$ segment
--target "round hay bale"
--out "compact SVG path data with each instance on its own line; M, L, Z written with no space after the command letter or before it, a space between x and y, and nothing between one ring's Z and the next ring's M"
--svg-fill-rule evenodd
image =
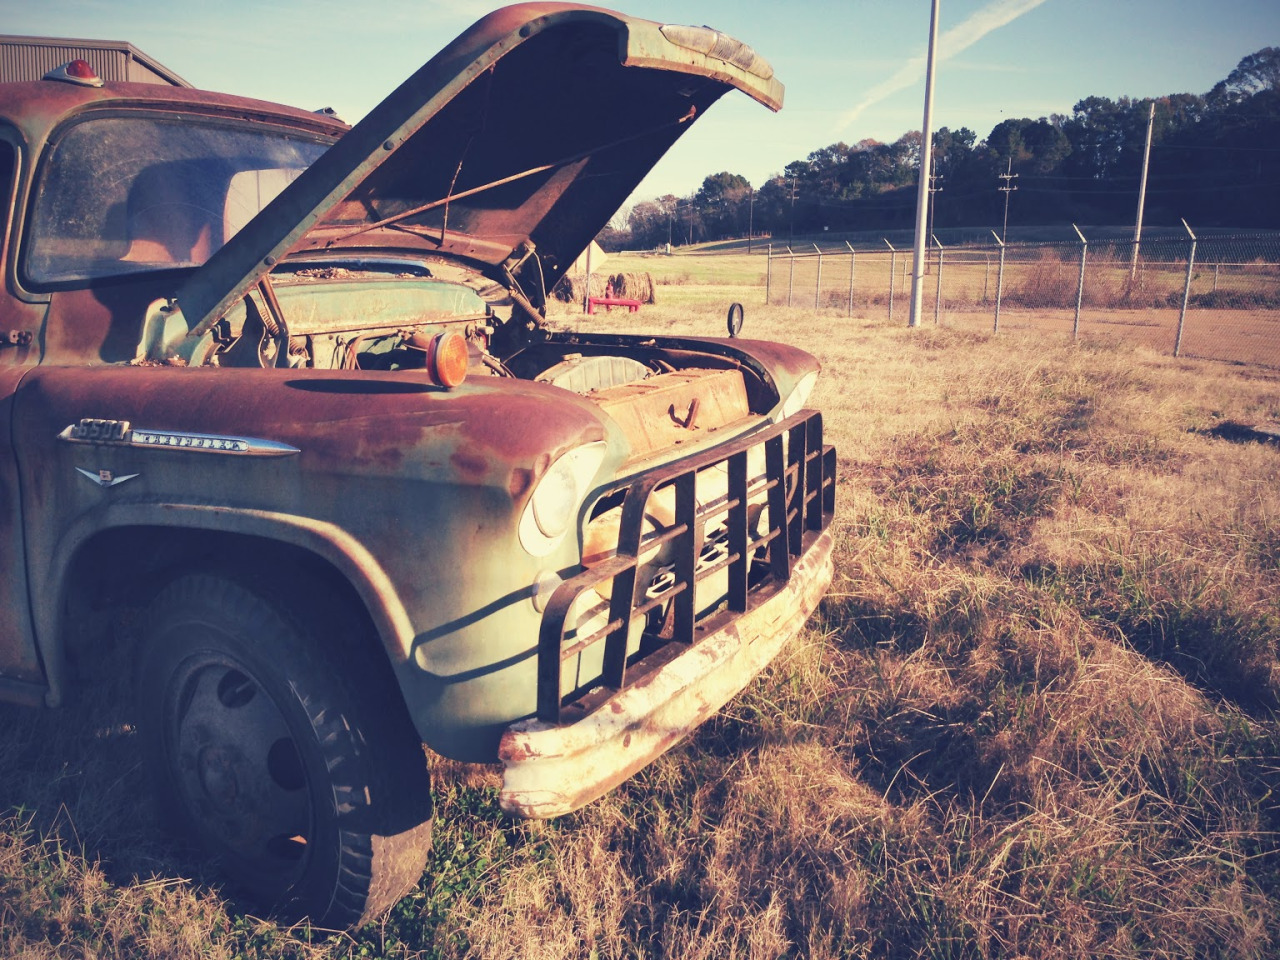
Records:
M654 304L656 300L656 288L650 273L638 273L628 272L615 274L610 278L616 295L628 299L634 299L646 304Z
M611 279L605 275L593 273L590 278L590 294L587 293L587 278L584 274L564 275L552 291L552 297L562 302L571 303L581 303L586 296L603 298L606 294L607 287Z
M581 299L582 283L585 278L581 278L568 275L564 275L553 289L552 296L562 302L574 302Z

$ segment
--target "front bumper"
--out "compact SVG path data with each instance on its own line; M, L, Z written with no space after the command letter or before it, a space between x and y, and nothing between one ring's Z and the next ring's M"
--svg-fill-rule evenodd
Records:
M806 410L773 428L666 474L637 481L627 493L617 556L562 584L552 597L543 623L539 652L539 715L507 728L498 750L505 769L500 805L510 814L541 819L568 813L608 792L680 741L747 685L801 628L829 586L833 573L831 519L834 507L835 453L822 444L821 415ZM659 602L635 580L639 559L655 540L642 540L641 522L650 493L665 486L676 488L676 524L658 538L677 545L676 582L666 593L665 622L657 649L634 649L632 623ZM610 623L586 639L576 638L572 626L575 601L602 583L611 584ZM603 672L590 688L564 695L564 665L595 643L603 648ZM731 552L710 571L697 569L707 518L724 518ZM704 506L695 497L697 473L723 465L729 473L729 495L721 502ZM698 581L727 567L729 592L722 605L699 614L694 598ZM753 539L748 529L749 501L767 496L766 533ZM767 476L753 481L747 475L750 447L764 446Z

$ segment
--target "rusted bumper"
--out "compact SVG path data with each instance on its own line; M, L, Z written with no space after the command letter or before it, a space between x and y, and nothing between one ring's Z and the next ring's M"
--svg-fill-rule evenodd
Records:
M568 813L610 791L685 737L744 688L803 626L830 584L833 572L831 531L823 532L794 567L786 587L715 633L683 651L636 684L620 691L583 719L562 726L531 719L514 725L503 735L499 753L505 768L500 802L505 812L522 817L547 818Z
M501 803L510 814L542 818L564 814L606 793L671 747L726 703L768 664L816 607L832 576L832 537L828 527L834 510L835 451L823 443L821 414L803 410L780 424L629 482L608 496L623 497L616 554L564 582L550 599L540 633L538 716L512 725L502 737L498 753L506 768ZM664 495L671 510L655 531L645 524ZM656 578L648 559L664 548L670 562ZM582 607L594 594L606 599L589 616Z

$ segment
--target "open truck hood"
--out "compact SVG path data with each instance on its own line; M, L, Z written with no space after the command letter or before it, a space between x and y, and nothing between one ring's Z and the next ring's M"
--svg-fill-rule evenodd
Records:
M599 8L561 3L529 3L504 8L486 16L432 58L366 116L185 281L177 300L193 333L208 328L282 260L291 255L407 250L456 260L506 287L525 307L541 313L548 292L667 149L707 107L734 86L775 111L781 107L783 90L768 64L749 47L708 28L662 25Z

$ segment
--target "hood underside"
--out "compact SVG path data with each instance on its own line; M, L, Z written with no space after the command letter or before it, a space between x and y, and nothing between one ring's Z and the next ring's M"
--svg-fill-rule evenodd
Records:
M748 47L707 28L665 26L597 8L557 3L533 3L504 8L485 17L429 61L346 134L187 280L178 297L186 321L196 330L207 328L286 256L360 249L402 249L455 259L513 290L522 301L541 309L547 293L667 149L716 99L735 86L773 110L780 109L783 91L768 65Z

